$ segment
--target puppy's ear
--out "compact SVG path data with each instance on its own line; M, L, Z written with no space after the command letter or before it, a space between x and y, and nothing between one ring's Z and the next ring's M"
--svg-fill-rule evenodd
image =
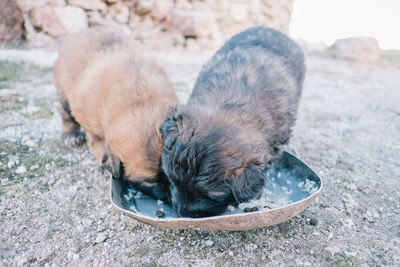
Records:
M257 196L261 191L265 183L265 179L262 171L254 166L246 167L234 176L229 178L231 185L231 191L237 203L245 202Z
M171 149L175 143L178 135L178 120L182 120L182 116L178 114L177 110L176 108L170 111L170 113L161 126L160 129L161 134L163 143L163 148L167 150Z
M102 160L102 164L101 168L106 170L111 174L114 179L119 179L121 178L123 173L123 169L122 162L116 157L111 154L107 153L103 155Z

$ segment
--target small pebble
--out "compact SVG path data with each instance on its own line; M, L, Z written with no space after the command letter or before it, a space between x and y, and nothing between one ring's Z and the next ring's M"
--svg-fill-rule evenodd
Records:
M312 218L310 220L310 224L314 226L315 226L319 223L318 219Z
M244 207L244 212L254 212L259 210L258 207L254 207L250 208L251 207L246 207L245 209Z
M85 225L91 225L93 223L92 220L85 218L81 220L82 224Z
M99 244L100 243L104 242L107 238L108 237L106 233L102 232L103 233L99 233L97 236L95 243Z
M22 174L26 173L27 170L25 166L19 166L15 171L16 174Z
M214 242L211 240L207 240L206 242L205 240L205 245L208 247L210 247L214 245Z
M164 213L162 210L158 210L155 212L155 216L158 217L164 217L165 214Z
M231 212L233 212L235 209L235 207L231 205L228 205L227 209Z
M15 162L14 161L10 161L7 163L7 167L10 168L12 168L15 164Z

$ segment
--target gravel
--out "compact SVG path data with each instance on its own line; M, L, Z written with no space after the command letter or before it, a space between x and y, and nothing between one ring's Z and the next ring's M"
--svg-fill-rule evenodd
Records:
M368 266L383 265L400 266L400 160L400 69L389 64L365 65L323 57L307 57L308 70L296 127L288 150L310 165L324 179L324 189L315 202L300 215L279 225L248 231L177 230L153 227L136 221L124 215L110 205L108 179L97 171L95 158L86 145L76 148L68 148L59 140L60 122L56 92L52 82L51 65L57 54L40 50L26 51L0 49L0 59L5 69L10 61L21 65L13 79L2 76L2 81L15 97L3 97L0 104L0 266L90 266L94 265L163 266L301 265L308 266L344 265ZM212 54L174 50L157 53L166 67L181 100L186 102L201 66Z
M318 219L312 218L310 220L310 224L314 226L318 225L319 222Z

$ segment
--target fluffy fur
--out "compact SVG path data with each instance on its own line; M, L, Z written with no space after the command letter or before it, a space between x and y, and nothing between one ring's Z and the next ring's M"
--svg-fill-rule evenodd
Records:
M84 129L88 143L97 158L99 165L110 171L115 178L123 178L134 183L145 192L160 198L165 198L165 193L161 189L164 179L161 174L160 167L162 148L162 142L159 128L170 110L176 106L178 102L170 81L164 70L158 63L156 59L129 37L112 29L102 28L94 28L74 35L69 38L59 52L54 71L56 84L61 102L62 128L62 138L67 145L79 145L84 141L84 137L80 132L80 127Z
M219 214L230 204L245 202L257 196L261 191L265 183L263 171L269 167L279 155L279 148L289 140L295 120L299 100L301 93L305 70L303 53L295 43L285 35L273 29L262 27L255 27L235 35L219 50L203 68L199 75L188 103L172 111L161 127L163 141L162 168L169 180L172 205L181 216L200 217Z

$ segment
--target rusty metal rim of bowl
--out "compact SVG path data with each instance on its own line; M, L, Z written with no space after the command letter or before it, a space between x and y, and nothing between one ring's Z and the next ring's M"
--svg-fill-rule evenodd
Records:
M323 182L319 175L318 175L304 162L299 159L295 156L290 153L285 151L285 153L295 158L303 164L313 173L319 178L320 186L318 190L312 194L307 197L293 203L276 208L266 210L262 210L249 213L229 214L200 218L181 217L175 218L155 218L151 217L138 213L125 209L116 204L113 199L113 188L112 183L113 179L110 174L110 200L113 206L120 210L126 214L130 214L135 219L135 217L143 219L147 221L154 221L155 223L164 222L168 223L171 222L187 222L185 223L196 222L207 221L211 219L214 220L223 219L231 217L238 217L236 218L257 214L266 214L274 211L286 209L293 206L298 205L301 203L307 202L309 199L314 198L320 193L323 187ZM308 204L304 209L300 209L294 216L297 215L308 207Z

